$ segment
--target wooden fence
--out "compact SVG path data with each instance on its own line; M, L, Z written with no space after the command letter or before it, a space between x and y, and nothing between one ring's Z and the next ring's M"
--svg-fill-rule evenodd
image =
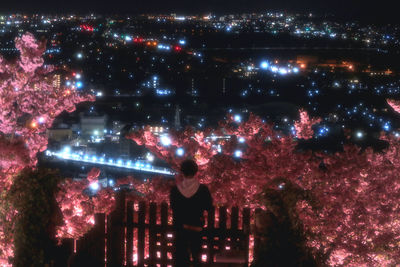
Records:
M111 267L130 266L145 266L164 267L173 266L173 257L174 243L173 226L171 222L170 211L166 202L159 205L155 203L146 204L145 202L135 203L125 200L124 192L117 194L116 209L107 217L103 214L95 214L95 227L79 240L64 239L62 246L67 255L63 258L75 258L75 266L81 266L82 258L86 258L88 264L92 266L106 266ZM203 231L202 260L205 266L215 264L215 260L226 254L235 256L242 255L244 265L248 266L249 242L250 210L246 208L241 211L236 207L229 209L220 206L217 210L213 209L207 214L205 227Z

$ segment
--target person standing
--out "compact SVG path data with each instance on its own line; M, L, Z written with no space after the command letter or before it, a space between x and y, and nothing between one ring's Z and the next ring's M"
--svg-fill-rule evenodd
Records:
M181 171L184 177L183 181L172 188L170 192L170 203L173 214L175 233L175 256L174 254L175 267L186 267L190 266L190 255L193 259L194 266L199 266L200 262L200 258L201 242L202 238L201 233L204 223L203 211L209 211L212 207L212 198L207 186L199 183L195 176L199 168L194 160L186 160L181 163Z

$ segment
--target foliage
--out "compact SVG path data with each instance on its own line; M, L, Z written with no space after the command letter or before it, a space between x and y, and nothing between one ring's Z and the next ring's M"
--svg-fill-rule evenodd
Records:
M199 166L198 180L208 185L213 196L215 204L229 204L254 208L266 206L258 197L267 183L278 177L285 177L291 184L313 196L313 205L308 201L297 201L295 206L297 215L303 226L307 245L315 256L332 266L391 266L400 263L400 144L399 139L391 135L381 137L389 143L389 148L383 153L374 153L371 148L363 150L352 144L344 144L343 151L332 154L308 151L299 151L297 137L291 135L287 136L275 131L273 127L251 114L247 122L239 123L230 118L220 123L218 128L199 131L189 128L182 132L170 132L171 145L163 145L160 136L156 136L148 129L132 133L128 137L140 145L145 145L153 154L168 163L179 173L179 163L186 158L194 158ZM126 179L141 193L158 202L167 201L169 187L165 180L158 179L148 182L142 182ZM303 125L303 129L313 129L310 124L318 119L309 119L308 125ZM177 148L183 148L186 153L183 157L176 154ZM105 206L107 201L100 198L97 205ZM238 150L243 151L239 158L234 152ZM88 217L80 217L81 222L85 222ZM220 140L216 136L230 136ZM72 233L80 229L71 229ZM310 133L303 137L310 138ZM308 118L307 113L302 118Z
M12 237L13 219L16 213L15 209L7 202L7 192L13 184L15 178L21 170L27 167L34 168L37 161L36 154L46 149L47 143L46 130L51 127L55 118L63 111L72 112L77 104L84 101L94 101L94 96L81 93L72 88L68 88L63 85L59 86L54 86L55 74L55 67L44 64L43 55L46 48L45 40L37 41L32 34L27 33L15 39L16 47L19 51L19 57L13 60L7 60L0 56L0 177L0 264L7 264L7 258L12 256Z
M61 179L58 173L55 171L45 169L41 170L24 169L16 178L7 196L8 199L16 210L14 233L14 253L13 266L43 266L51 256L51 249L54 245L55 230L56 226L62 223L62 218L55 200L55 195L58 189L58 185Z
M297 136L284 136L252 114L247 122L237 123L230 117L216 128L199 131L189 128L182 132L170 132L171 145L166 146L148 128L127 136L140 145L145 145L153 154L167 162L177 172L180 161L187 158L194 158L199 166L198 179L209 186L216 204L229 204L255 208L265 206L257 197L267 183L277 177L284 177L294 185L304 191L311 192L319 208L314 210L308 201L296 201L296 213L303 226L308 247L312 249L314 255L325 255L327 264L334 266L392 266L400 263L400 141L393 136L381 136L391 145L382 155L369 149L362 151L352 144L345 144L342 152L331 154L297 150L297 138L310 138L313 134L312 125L320 120L309 117L305 111L301 111L300 120L295 125ZM37 152L45 150L47 143L45 132L51 125L55 117L63 111L73 111L77 103L88 100L93 100L93 96L85 96L70 88L54 87L52 81L52 67L43 65L44 42L37 42L30 33L16 39L16 46L20 51L20 57L15 61L7 61L0 57L0 153L0 185L1 189L0 216L6 223L0 222L0 254L2 258L11 255L10 230L14 227L16 211L7 200L7 191L14 184L14 180L21 169L35 166ZM94 198L87 197L82 193L98 174L91 173L88 180L79 182L68 180L63 183L57 199L65 217L65 227L58 232L60 236L79 237L91 227L93 212L106 212L112 209L114 199L110 189L101 190ZM147 198L157 201L167 200L169 185L163 179L155 179L149 182L141 182L128 177L126 181ZM183 148L186 153L183 157L176 155L177 148ZM397 102L388 100L395 111L399 111ZM144 197L134 193L133 198ZM217 136L230 136L219 140ZM36 254L39 261L42 254Z
M260 201L265 204L266 210L257 209L255 215L254 232L256 243L254 254L255 258L251 266L253 267L262 266L288 266L286 267L305 266L310 267L324 265L324 259L318 256L313 259L310 249L307 246L307 240L302 222L299 218L296 206L299 201L307 201L315 208L317 207L310 191L304 190L291 182L283 178L277 178L270 181L265 187L261 195Z

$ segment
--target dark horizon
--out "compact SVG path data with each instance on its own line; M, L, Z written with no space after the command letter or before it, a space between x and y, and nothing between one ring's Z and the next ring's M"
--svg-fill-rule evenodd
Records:
M352 20L361 20L365 22L378 23L398 23L397 13L392 0L387 0L379 1L379 4L365 1L355 0L351 1L340 0L328 2L313 0L298 1L292 0L272 0L268 2L259 0L245 1L247 0L232 0L228 3L222 0L208 0L195 2L179 0L169 1L154 0L142 1L135 1L115 0L111 2L107 1L94 1L96 0L82 1L72 0L65 2L60 2L56 3L52 1L37 1L17 0L11 2L3 3L0 8L0 12L5 13L39 13L43 14L50 13L72 13L83 14L92 12L102 14L127 14L160 13L167 14L171 13L188 14L202 14L211 13L218 14L258 12L268 11L312 13L319 15L331 14L341 19Z

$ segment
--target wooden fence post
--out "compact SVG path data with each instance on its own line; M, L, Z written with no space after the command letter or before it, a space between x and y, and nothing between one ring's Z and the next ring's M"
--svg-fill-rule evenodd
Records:
M239 243L238 236L239 238L238 220L239 216L238 215L238 207L232 207L231 212L231 220L230 239L230 245L232 250L235 249L239 249Z
M157 238L157 232L156 223L157 217L156 219L157 213L157 207L156 203L151 202L153 203L150 203L149 212L149 265L151 266L155 266L155 263L157 259L157 252L156 248Z
M133 249L134 245L133 228L133 203L134 202L130 201L127 203L126 216L126 228L127 226L126 233L126 243L127 241L126 248L126 255L127 267L132 267L133 265Z
M208 211L207 218L207 229L208 233L207 238L207 242L206 242L208 250L209 251L207 259L207 263L211 263L213 262L214 252L214 247L215 241L214 243L215 229L215 208L213 207Z
M84 260L90 260L90 267L104 267L104 258L107 257L107 267L136 266L144 267L144 265L165 267L173 264L173 259L168 257L174 250L173 226L168 224L168 203L161 203L160 214L157 213L157 203L150 203L148 210L145 202L140 202L138 212L134 208L134 204L131 200L125 206L125 193L121 192L117 195L116 208L108 217L107 228L107 235L105 231L105 214L95 214L95 226L83 237L77 241L77 253L74 262L79 264L79 258L83 255ZM223 257L230 259L244 253L245 261L248 265L250 224L250 209L245 207L242 211L242 229L239 229L239 207L232 207L230 215L230 229L227 229L228 212L226 206L217 208L219 221L217 228L215 227L216 211L214 206L207 214L207 227L203 232L203 244L207 245L206 253L208 264L212 264L216 255L219 262L223 262ZM63 239L63 245L66 251L62 254L67 258L73 255L73 240ZM135 248L137 252L137 265L133 265L133 252ZM146 259L146 241L149 242L149 255ZM161 225L157 225L157 215L161 215ZM107 236L107 255L105 255L106 240ZM150 217L147 225L146 215ZM58 263L60 267L67 266ZM240 256L243 262L244 256Z
M140 202L139 204L138 223L138 265L139 267L143 267L144 266L145 252L145 231L146 207L146 203L144 202Z
M64 267L68 266L68 263L71 257L73 256L74 252L74 239L70 238L65 238L67 239L63 239L60 246L60 258L59 256L56 260L55 266L58 267Z
M119 267L124 265L125 247L124 239L125 229L124 221L125 217L125 191L120 191L116 197L116 207L114 211L108 216L109 218L107 226L107 239L108 243L107 250L107 267Z
M104 263L105 257L105 214L95 214L95 218L94 239L94 245L92 251L91 251L93 255L96 259L96 262L100 262Z
M162 262L161 266L163 267L167 266L168 254L168 244L167 246L168 240L167 236L168 226L168 204L164 202L161 205L161 252L161 262Z
M243 227L242 227L245 238L245 251L246 261L246 265L248 265L249 261L249 256L248 258L249 252L249 243L250 225L250 210L249 208L245 208L244 207L242 216L243 218Z

